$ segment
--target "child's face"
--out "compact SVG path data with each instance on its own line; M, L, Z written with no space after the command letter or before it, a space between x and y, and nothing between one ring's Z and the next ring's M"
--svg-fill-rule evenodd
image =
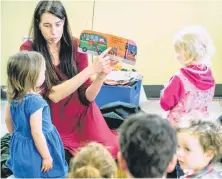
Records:
M180 164L180 167L184 170L186 169L191 170L194 172L200 171L201 170L208 165L211 159L208 157L207 153L204 152L202 147L199 141L199 139L198 137L187 132L179 132L177 135L178 140L177 157Z
M45 79L45 72L46 68L45 65L45 61L42 62L44 63L42 63L39 75L37 83L37 87L39 87L44 83Z
M184 65L188 65L191 63L188 63L193 61L193 60L190 56L189 52L185 51L182 49L180 50L176 50L176 55L175 55L177 60L178 60L180 64Z
M176 61L177 59L180 63L184 61L185 61L184 54L181 52L176 52L175 57L176 55Z

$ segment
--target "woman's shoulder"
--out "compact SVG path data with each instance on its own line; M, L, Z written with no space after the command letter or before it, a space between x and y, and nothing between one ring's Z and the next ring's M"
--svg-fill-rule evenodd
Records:
M33 42L30 40L25 41L20 47L20 50L26 50L31 51L32 50L32 46Z

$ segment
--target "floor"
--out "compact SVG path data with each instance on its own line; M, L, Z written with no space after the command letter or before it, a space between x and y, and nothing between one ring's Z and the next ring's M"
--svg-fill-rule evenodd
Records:
M159 104L159 103L158 99L147 99L145 93L144 89L142 88L141 87L140 100L140 106L142 110L148 113L155 113L157 114L164 115L165 113L161 108ZM211 116L217 118L221 115L222 115L222 97L221 99L217 98L219 99L214 99L214 101L210 104L209 109ZM4 114L6 103L7 105L7 101L3 100L1 100L1 128L0 137L2 137L7 131L5 124L5 117L4 119L5 114Z
M140 106L142 110L148 113L155 113L157 114L164 115L165 112L163 111L159 105L159 103L158 99L146 99L146 96L143 88L141 89L140 98ZM214 101L210 104L209 109L210 112L212 117L218 118L221 114L222 116L222 99L214 99ZM7 103L7 101L3 101L2 99L1 104L1 128L0 137L2 137L6 132L7 134L7 129L5 123L4 115L5 107ZM222 164L220 163L216 163L215 167L220 170L222 171Z
M144 101L141 103L140 104L141 109L146 112L149 113L156 113L162 115L164 115L166 112L162 110L159 104L159 100L158 99L154 100L155 99L149 99L151 100L147 99L149 100ZM222 116L222 98L220 99L214 99L209 106L209 108L210 116L214 118L218 118L221 114Z

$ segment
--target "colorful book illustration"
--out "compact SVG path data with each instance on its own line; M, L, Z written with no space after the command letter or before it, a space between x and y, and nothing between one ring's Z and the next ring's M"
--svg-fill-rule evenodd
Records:
M123 62L131 65L135 65L136 61L137 51L137 47L134 41L124 38L108 34L106 34L90 30L85 30L81 33L80 37L78 51L84 53L86 53L94 55L99 55L108 48L110 47L112 48L109 54L113 59L117 59Z

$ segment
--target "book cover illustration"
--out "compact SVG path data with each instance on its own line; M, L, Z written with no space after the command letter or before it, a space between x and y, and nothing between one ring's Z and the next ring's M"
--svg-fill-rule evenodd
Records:
M131 40L124 38L108 34L106 34L90 30L84 30L81 34L80 36L78 50L79 52L86 53L94 55L99 55L108 48L110 47L112 48L109 53L109 54L113 59L117 59L123 62L131 65L135 65L136 61L137 51L137 47L135 42Z

